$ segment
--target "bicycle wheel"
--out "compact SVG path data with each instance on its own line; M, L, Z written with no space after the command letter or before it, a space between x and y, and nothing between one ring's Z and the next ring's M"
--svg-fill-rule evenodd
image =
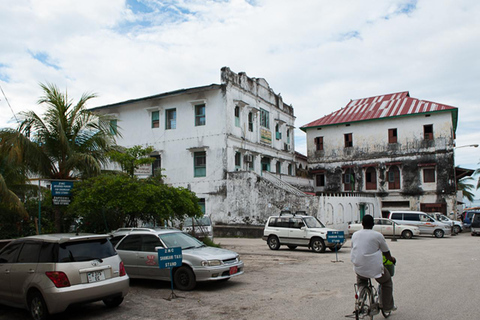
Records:
M361 319L369 319L373 320L373 315L371 311L371 310L373 303L373 295L371 290L368 286L363 288L359 296L358 303L358 317Z

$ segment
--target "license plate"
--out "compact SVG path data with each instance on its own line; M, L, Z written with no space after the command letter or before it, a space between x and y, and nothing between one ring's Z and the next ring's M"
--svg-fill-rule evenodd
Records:
M105 275L104 271L95 271L93 272L88 272L87 274L87 278L89 283L94 282L105 280Z
M229 274L232 275L237 273L238 271L238 267L236 266L232 267L230 267Z

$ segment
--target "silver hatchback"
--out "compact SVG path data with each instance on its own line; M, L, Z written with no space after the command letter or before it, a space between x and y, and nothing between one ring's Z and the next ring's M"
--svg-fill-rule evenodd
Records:
M0 251L0 303L29 310L33 319L38 320L46 319L48 315L65 311L69 305L102 300L107 307L114 307L121 304L129 289L129 278L126 274L123 263L111 244L106 235L89 235L52 234L27 237L12 241Z
M170 281L170 269L160 269L158 263L158 253L157 248L167 248L182 247L182 265L172 270L174 285L181 290L192 290L197 282L226 280L244 273L244 264L237 253L229 250L207 246L192 236L176 229L158 229L138 228L124 229L113 231L111 241L115 246L118 253L124 262L126 270L130 278L140 278Z

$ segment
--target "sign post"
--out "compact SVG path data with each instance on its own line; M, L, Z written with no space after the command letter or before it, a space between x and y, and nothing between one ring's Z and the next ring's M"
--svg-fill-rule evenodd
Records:
M327 241L331 243L337 243L335 244L343 243L345 238L344 233L344 231L328 231L327 234ZM331 262L343 262L342 260L338 260L338 253L337 246L335 246L336 260Z
M157 248L158 256L158 264L160 269L170 269L171 288L171 292L170 296L165 300L171 300L175 298L184 298L179 296L174 293L173 288L173 268L182 266L182 247L175 247L173 248Z

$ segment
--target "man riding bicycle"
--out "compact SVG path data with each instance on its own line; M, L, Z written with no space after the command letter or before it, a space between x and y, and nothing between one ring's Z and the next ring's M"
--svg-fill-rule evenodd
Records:
M380 284L381 290L381 298L382 304L380 307L386 312L395 310L393 295L393 285L390 273L384 266L383 261L383 254L387 260L396 263L396 259L391 255L387 244L384 237L381 233L372 230L374 225L374 218L370 215L365 215L362 221L363 229L354 233L351 239L351 260L354 265L354 270L357 276L357 283L360 289L368 285L368 279L373 278Z

